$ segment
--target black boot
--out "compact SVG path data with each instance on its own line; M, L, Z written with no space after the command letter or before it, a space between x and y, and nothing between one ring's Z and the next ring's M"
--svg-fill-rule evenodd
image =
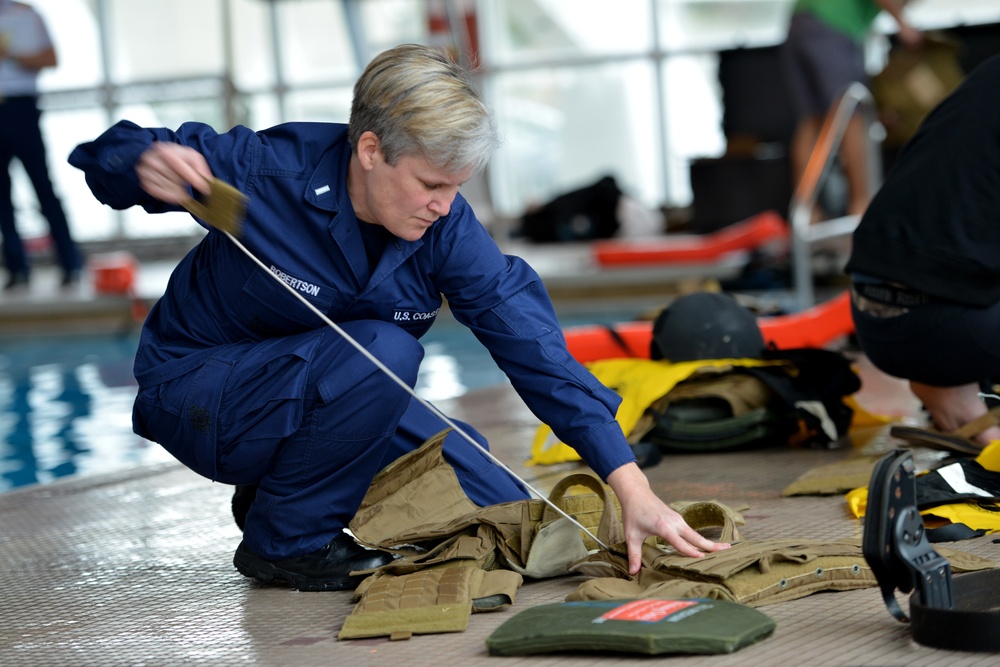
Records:
M255 498L258 490L258 485L253 484L247 485L236 485L231 503L232 512L236 523L242 532L245 528L245 523L246 517Z
M30 282L29 274L24 272L14 272L9 274L8 280L3 286L4 291L9 291L18 290L22 288L27 288Z
M344 533L340 533L324 547L311 553L279 560L269 561L253 553L242 542L234 555L234 565L242 574L268 584L287 585L302 591L322 591L353 590L366 577L362 576L351 576L350 572L378 568L394 560L392 555L384 552L367 549L356 543L352 537Z
M60 284L61 288L68 288L73 287L79 284L81 276L79 270L69 270L63 272Z

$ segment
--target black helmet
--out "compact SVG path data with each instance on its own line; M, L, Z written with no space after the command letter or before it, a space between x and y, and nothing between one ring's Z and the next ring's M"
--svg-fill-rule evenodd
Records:
M660 313L654 322L650 354L652 359L665 359L672 362L679 362L706 359L761 358L765 347L763 336L753 313L728 295L711 292L698 292L679 297Z

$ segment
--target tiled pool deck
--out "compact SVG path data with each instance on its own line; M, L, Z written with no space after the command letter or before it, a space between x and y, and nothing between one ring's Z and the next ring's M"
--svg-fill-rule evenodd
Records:
M820 594L759 609L778 622L773 636L730 655L647 658L584 654L507 658L489 657L484 639L509 616L532 605L560 601L580 583L579 576L525 583L512 608L492 614L473 614L466 632L418 636L406 641L379 639L338 641L337 632L352 607L350 593L305 593L261 586L239 575L230 562L241 537L229 514L230 487L212 483L179 466L167 465L16 490L0 496L0 664L24 667L63 665L106 667L114 665L464 665L601 665L654 664L767 666L782 665L995 665L997 656L936 650L913 643L906 627L889 616L877 589ZM857 434L855 445L835 450L779 448L717 455L672 455L648 472L654 488L667 500L720 500L734 505L747 504L745 537L832 539L861 536L861 523L849 514L842 496L782 497L782 489L812 467L893 447L882 428ZM539 488L546 489L577 465L568 463L546 468L523 466L536 422L508 387L479 391L438 406L455 417L475 423L489 437L497 454ZM908 407L898 385L861 364L866 386L858 397L870 405ZM987 558L1000 559L1000 546L987 536L950 545Z
M377 639L338 641L337 632L352 608L350 593L305 593L261 586L241 576L230 563L241 536L228 511L232 487L211 483L178 465L169 464L18 489L0 495L0 664L21 667L52 666L291 665L396 665L410 667L437 665L630 665L671 664L697 666L996 665L997 656L930 649L912 642L907 627L890 617L877 589L819 594L759 609L778 622L773 636L730 655L644 658L607 654L580 654L503 658L487 656L484 639L507 618L532 605L560 601L580 583L579 576L529 582L520 589L514 606L498 613L473 615L465 632L416 636L406 642ZM648 472L654 489L666 500L716 500L747 507L745 533L746 538L803 538L829 540L861 536L862 524L849 513L842 496L782 497L783 488L814 467L894 448L884 426L854 433L853 442L831 451L780 447L749 452L708 455L671 455ZM537 422L507 386L474 392L439 404L448 415L474 423L490 440L496 453L538 488L546 490L578 465L523 466ZM864 384L857 400L876 413L916 416L918 408L901 383L876 372L861 357L858 366ZM48 307L23 302L23 312L36 308L39 319L54 317L52 304L67 303L65 313L99 309L92 295L52 296ZM988 535L949 546L1000 561L1000 546ZM111 317L127 317L127 307L113 300L105 304Z

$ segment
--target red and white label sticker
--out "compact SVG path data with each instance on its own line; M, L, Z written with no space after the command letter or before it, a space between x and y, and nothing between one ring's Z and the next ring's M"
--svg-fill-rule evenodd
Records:
M684 609L699 604L694 600L667 600L645 599L631 601L613 609L607 612L600 617L599 621L610 620L638 621L643 622L656 622Z

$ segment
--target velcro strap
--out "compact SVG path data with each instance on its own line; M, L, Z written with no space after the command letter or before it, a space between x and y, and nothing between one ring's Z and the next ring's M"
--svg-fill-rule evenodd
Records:
M399 576L389 575L377 575L362 582L364 593L352 612L345 621L337 638L346 639L385 636L403 640L413 634L460 632L466 629L472 611L491 611L511 605L523 578L515 572L503 570L484 571L477 568L470 562L457 561L444 566Z

